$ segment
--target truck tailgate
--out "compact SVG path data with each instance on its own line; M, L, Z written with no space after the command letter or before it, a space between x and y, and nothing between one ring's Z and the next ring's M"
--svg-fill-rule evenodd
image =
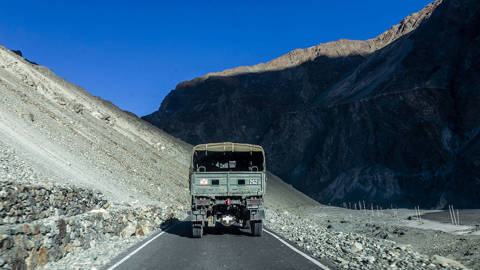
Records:
M204 172L196 172L192 174L191 193L192 195L221 196L231 196L254 195L261 195L264 193L265 185L265 176L263 172L230 172L226 173Z

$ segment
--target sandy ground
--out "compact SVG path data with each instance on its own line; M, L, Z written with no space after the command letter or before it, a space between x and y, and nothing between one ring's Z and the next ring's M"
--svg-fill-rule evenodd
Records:
M458 223L461 225L476 226L480 226L480 209L460 209L458 214L459 218ZM452 224L452 220L449 211L439 211L435 212L429 213L422 215L422 218L428 219L434 221L439 221L437 222Z
M410 245L414 250L427 255L439 255L456 260L473 269L480 269L480 238L477 226L467 225L457 226L428 219L431 216L443 216L443 212L428 210L421 210L423 218L417 220L415 211L412 209L400 209L375 211L367 210L351 210L343 208L320 205L319 206L303 209L305 215L314 215L319 224L335 231L348 232L354 232L377 238L391 240L397 243L405 245ZM476 220L476 216L472 214L473 220Z

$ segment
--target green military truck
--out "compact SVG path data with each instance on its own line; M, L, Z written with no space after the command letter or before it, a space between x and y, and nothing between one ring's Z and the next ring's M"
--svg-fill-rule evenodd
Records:
M239 225L243 228L250 228L252 235L261 237L263 228L262 223L264 216L264 208L263 204L266 185L266 176L265 155L263 147L256 145L226 142L218 143L201 144L194 147L191 161L189 182L191 197L191 209L190 216L192 223L192 237L201 238L206 227L215 227L218 222L224 226Z

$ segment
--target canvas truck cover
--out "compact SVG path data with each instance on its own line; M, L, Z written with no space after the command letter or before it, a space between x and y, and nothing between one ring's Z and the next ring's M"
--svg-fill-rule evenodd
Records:
M191 167L192 171L251 171L253 170L258 171L266 171L265 158L265 154L263 148L258 145L240 143L224 142L212 143L196 145L193 149Z

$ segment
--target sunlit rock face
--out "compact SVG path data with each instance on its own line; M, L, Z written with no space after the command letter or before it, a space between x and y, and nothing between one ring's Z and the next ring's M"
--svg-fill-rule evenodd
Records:
M192 144L220 141L234 141L261 144L267 151L268 169L318 201L340 204L344 202L360 200L384 205L438 207L454 204L458 207L480 207L480 201L480 30L480 0L445 0L435 2L407 18L377 38L365 41L342 40L295 51L267 63L209 74L191 81L181 83L166 97L158 111L144 117L147 121Z

